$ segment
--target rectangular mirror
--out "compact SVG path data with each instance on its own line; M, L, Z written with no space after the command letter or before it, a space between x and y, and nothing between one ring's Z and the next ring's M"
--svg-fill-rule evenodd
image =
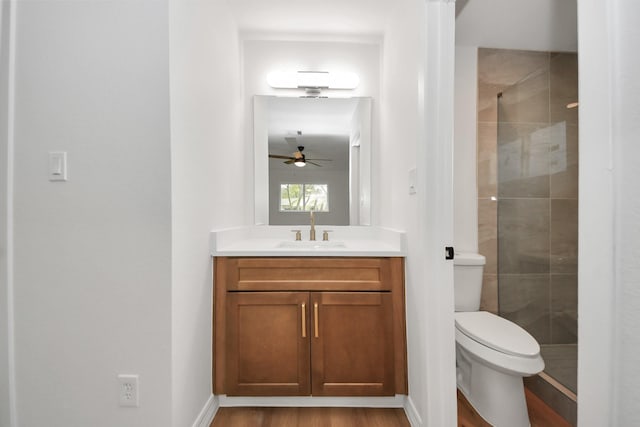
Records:
M309 223L309 210L317 211L316 222L323 225L370 225L371 209L370 203L371 183L371 98L306 98L254 96L255 223L274 225L305 225Z

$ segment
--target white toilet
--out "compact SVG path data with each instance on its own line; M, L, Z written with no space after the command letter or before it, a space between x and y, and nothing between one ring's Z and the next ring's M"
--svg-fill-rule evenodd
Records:
M496 427L530 427L524 393L523 377L537 374L544 369L544 362L540 354L539 344L531 335L519 326L490 312L479 311L483 269L486 260L482 255L466 253L455 254L454 262L455 321L457 386L477 412L488 422Z

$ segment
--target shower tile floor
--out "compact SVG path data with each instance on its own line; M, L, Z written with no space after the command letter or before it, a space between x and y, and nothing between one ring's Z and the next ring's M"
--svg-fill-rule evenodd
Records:
M544 344L540 346L541 348L541 354L545 362L545 373L552 377L573 392L577 393L577 344Z

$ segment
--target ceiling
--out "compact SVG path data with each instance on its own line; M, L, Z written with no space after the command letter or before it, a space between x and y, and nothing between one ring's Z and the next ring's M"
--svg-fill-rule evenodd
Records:
M333 160L329 162L319 161L324 170L348 170L349 154L349 140L351 129L351 122L359 98L274 98L269 101L269 154L291 155L296 151L298 145L305 146L304 153L308 159L317 158L324 158ZM281 169L295 167L291 165L285 165L281 159L270 159L270 166ZM311 164L306 167L318 168Z
M474 46L491 48L577 52L577 9L576 0L465 0L459 7L456 22L456 44L463 46Z
M499 48L556 51L577 51L577 11L576 0L456 0L456 44L462 45ZM383 34L398 7L402 7L402 0L325 0L321 2L309 0L227 0L228 6L241 32L258 32L339 35L352 35Z
M240 31L315 33L360 34L383 33L391 11L397 6L397 2L385 0L325 0L321 2L309 0L228 0L228 5L233 14Z

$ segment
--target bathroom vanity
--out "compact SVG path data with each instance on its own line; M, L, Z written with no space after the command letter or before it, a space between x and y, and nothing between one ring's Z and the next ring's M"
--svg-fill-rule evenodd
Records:
M390 396L407 393L404 276L404 260L401 249L393 250L387 242L360 242L350 234L342 243L292 246L283 244L277 239L270 243L263 237L261 241L239 243L238 238L225 241L222 235L212 237L212 253L214 261L214 334L213 383L214 393L235 396Z

